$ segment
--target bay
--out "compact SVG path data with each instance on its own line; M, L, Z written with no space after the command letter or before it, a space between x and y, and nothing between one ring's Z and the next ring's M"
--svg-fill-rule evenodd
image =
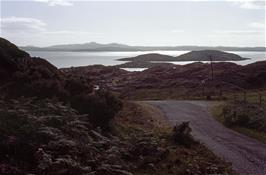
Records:
M174 56L178 56L185 53L190 51L146 51L124 52L66 52L36 51L28 51L31 56L44 58L54 65L59 68L74 67L80 66L95 65L99 65L99 64L107 66L111 66L121 64L127 61L119 61L116 59L122 58L133 57L139 55L151 53L156 53ZM234 62L237 64L244 65L252 63L259 61L266 61L266 52L260 52L238 51L234 51L236 52L231 52L239 55L245 58L250 58L250 60L238 61ZM145 69L133 68L128 68L125 70L134 71L140 71ZM184 65L183 64L193 63L190 61L188 62L169 62L171 63Z

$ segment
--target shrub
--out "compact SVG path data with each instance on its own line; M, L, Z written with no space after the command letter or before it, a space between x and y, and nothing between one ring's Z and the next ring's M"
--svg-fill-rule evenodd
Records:
M65 88L71 95L84 94L85 92L87 93L91 93L92 91L92 87L89 85L90 84L83 79L81 78L73 78L66 80L65 87Z
M95 127L100 127L105 130L109 129L109 123L113 118L116 113L117 112L122 108L122 104L121 101L112 94L110 92L104 91L99 91L96 93L94 93L86 95L80 95L74 96L71 100L71 104L73 108L77 110L82 114L89 114L89 119Z
M183 145L187 147L189 147L197 143L193 138L191 134L191 129L189 125L189 122L183 122L179 125L175 125L173 129L173 138L175 142L181 145Z
M231 116L226 117L225 123L230 126L242 126L246 127L247 126L248 128L249 122L250 120L248 115L243 113L238 113L234 112L236 113L231 114Z
M224 107L223 111L224 119L224 124L229 127L235 127L235 126L258 130L259 131L266 132L266 120L265 116L266 110L262 107L257 106L259 105L247 104L228 104L228 105Z

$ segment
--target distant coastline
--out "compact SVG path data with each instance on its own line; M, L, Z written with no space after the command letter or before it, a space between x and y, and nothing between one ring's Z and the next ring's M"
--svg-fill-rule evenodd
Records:
M54 51L54 52L58 51L63 52L61 51L78 52L120 52L141 51L183 51L192 50L196 51L201 50L210 50L231 51L251 51L264 52L266 51L266 47L238 47L216 46L164 46L133 46L122 44L114 43L106 44L102 44L94 42L89 42L91 43L77 44L69 44L57 45L46 47L25 46L21 46L20 48L27 51Z

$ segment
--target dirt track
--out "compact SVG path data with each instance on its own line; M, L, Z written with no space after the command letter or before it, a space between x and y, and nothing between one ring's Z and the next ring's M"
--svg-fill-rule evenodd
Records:
M179 123L183 121L190 121L193 136L204 144L217 155L222 158L229 162L232 162L233 167L239 174L244 175L266 175L266 144L261 143L258 141L238 133L227 128L212 118L208 110L209 105L211 105L211 102L199 101L148 101L146 102L161 109L164 113L168 120L174 125L176 122Z

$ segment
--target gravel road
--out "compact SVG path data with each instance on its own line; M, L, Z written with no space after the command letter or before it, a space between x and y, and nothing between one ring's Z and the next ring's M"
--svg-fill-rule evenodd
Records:
M200 101L146 101L150 104L159 108L165 115L171 124L180 123L183 121L189 121L192 129L192 135L201 142L205 145L217 155L227 161L232 163L233 169L241 175L266 175L266 144L261 143L256 140L243 135L225 127L214 119L212 117L208 109L212 102Z

